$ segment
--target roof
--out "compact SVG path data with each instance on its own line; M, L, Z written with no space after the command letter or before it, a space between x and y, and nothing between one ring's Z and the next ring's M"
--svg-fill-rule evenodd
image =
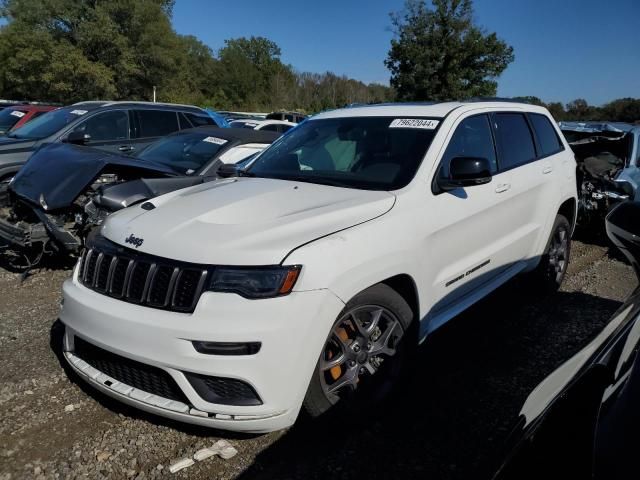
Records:
M256 127L260 126L271 125L282 125L295 126L298 124L291 122L282 120L272 119L263 120L243 119L236 119L229 122L230 125L234 123L241 124L248 124L255 125Z
M201 133L225 139L231 142L235 142L243 144L250 143L271 143L281 136L281 133L267 131L263 131L243 128L220 128L213 126L203 126L184 130L178 132L174 132L173 136L189 133Z
M96 108L114 106L130 106L153 107L162 107L168 109L174 109L178 110L187 109L191 109L203 113L205 112L202 108L192 105L179 104L155 102L137 101L84 101L82 102L75 103L70 106L78 106Z
M311 118L314 120L328 118L371 116L407 116L443 118L454 110L464 108L468 109L489 108L522 109L527 111L546 112L546 109L531 104L509 100L480 100L472 99L472 100L460 102L443 102L439 103L433 102L389 103L365 105L357 105L346 108L323 112Z

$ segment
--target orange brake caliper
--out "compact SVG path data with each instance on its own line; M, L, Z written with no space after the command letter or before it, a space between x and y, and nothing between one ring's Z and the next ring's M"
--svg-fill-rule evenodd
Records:
M330 374L334 381L341 377L342 369L340 365L336 365L330 369ZM348 341L349 337L346 331L342 326L336 332L339 338L344 342ZM333 353L330 352L331 355L329 359L333 358Z

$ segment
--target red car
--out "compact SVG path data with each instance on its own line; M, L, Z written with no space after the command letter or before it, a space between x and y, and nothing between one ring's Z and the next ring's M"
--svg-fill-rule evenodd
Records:
M3 108L0 112L0 135L3 135L21 126L39 116L59 107L47 105L40 105L24 104Z

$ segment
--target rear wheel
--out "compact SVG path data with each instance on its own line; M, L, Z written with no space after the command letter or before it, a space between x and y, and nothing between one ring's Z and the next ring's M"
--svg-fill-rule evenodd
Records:
M561 285L568 268L571 242L570 236L571 228L567 219L562 215L557 215L544 253L539 264L533 273L534 280L541 291L552 292L557 290Z
M338 404L349 407L373 406L386 398L400 377L409 356L417 342L411 328L413 313L406 301L397 292L386 285L378 284L355 296L345 307L334 324L318 361L304 401L305 410L314 418Z

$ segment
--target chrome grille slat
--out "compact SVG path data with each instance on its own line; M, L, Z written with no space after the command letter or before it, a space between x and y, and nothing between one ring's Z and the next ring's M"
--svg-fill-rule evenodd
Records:
M98 293L130 303L185 313L193 312L205 287L205 283L213 267L164 259L121 247L103 239L102 244L94 244L82 254L78 279L84 286Z

